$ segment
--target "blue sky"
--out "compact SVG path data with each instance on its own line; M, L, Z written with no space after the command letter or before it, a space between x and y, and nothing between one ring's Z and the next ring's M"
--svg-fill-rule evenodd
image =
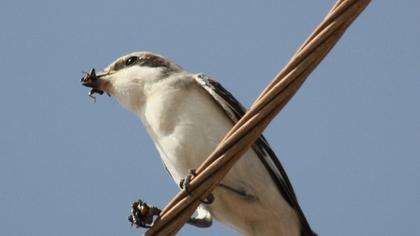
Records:
M162 208L177 191L177 187L163 169L157 153L144 129L135 116L122 109L111 97L99 97L95 105L87 95L88 90L78 84L83 72L93 67L100 69L120 56L133 51L146 50L165 55L192 72L203 72L218 80L248 107L333 5L334 1L223 1L42 1L19 1L3 0L0 10L0 62L2 90L0 102L0 235L140 235L143 231L130 228L126 219L131 201L141 198ZM420 3L416 1L373 1L329 55L314 72L289 104L264 132L286 169L312 227L321 235L419 235L420 199L420 80L420 27ZM217 224L206 230L185 226L179 235L235 235L233 231Z

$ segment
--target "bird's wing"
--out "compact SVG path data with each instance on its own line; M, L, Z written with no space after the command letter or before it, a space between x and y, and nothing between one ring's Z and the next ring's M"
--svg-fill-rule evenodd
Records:
M261 135L252 147L276 184L282 196L296 211L300 219L302 225L303 235L314 235L299 205L292 186L283 167L263 135ZM234 97L231 93L224 89L222 85L203 74L199 74L195 76L195 80L210 94L213 99L222 109L231 120L235 123L245 114L246 110Z

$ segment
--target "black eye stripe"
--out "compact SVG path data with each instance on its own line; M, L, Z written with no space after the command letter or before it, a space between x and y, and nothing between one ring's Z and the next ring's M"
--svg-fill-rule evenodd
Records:
M175 71L181 69L176 65L172 66L171 62L167 60L164 58L151 54L133 54L135 55L128 56L121 59L116 62L112 65L110 66L110 70L117 71L127 67L136 66L148 67L157 68L161 68L167 70L173 70Z

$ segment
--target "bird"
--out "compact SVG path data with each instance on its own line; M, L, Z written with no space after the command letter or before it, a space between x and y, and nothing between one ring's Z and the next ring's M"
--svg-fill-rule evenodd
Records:
M157 149L165 167L174 181L182 186L187 176L191 176L192 170L198 167L215 148L237 121L245 114L246 110L237 99L219 83L203 73L190 73L174 62L160 55L151 52L142 51L130 53L117 59L99 73L94 70L81 80L82 85L92 88L89 95L106 93L117 100L120 105L134 114L140 119ZM283 167L265 138L262 134L249 150L244 154L212 192L212 201L201 203L197 210L198 215L190 219L189 223L199 227L210 227L214 219L246 236L309 236L317 235L311 228L298 202L296 195Z

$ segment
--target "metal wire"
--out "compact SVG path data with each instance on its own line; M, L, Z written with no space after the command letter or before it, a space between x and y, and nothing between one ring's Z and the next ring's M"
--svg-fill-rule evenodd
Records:
M224 177L239 158L251 147L271 121L282 109L294 95L309 75L333 47L348 27L367 6L371 0L338 0L321 23L302 45L288 63L260 95L248 111L234 126L228 133L217 147L196 171L197 175L191 181L188 194L183 190L176 195L162 211L158 219L149 230L145 232L145 236L160 236L175 235L191 216L200 203L200 199L203 199L211 193L215 187Z

